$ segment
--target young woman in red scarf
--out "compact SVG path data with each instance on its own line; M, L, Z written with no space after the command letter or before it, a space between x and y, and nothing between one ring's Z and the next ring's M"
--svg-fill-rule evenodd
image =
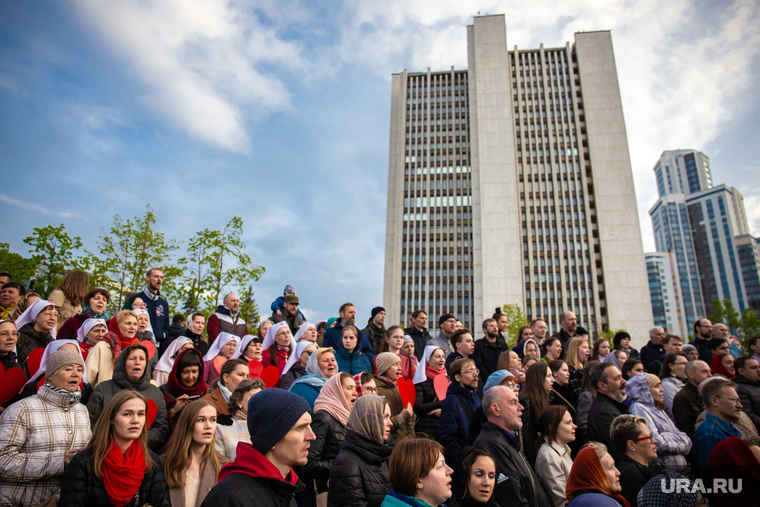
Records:
M168 412L168 418L170 426L173 430L181 412L189 403L202 397L207 392L204 380L204 363L203 358L198 350L192 348L183 351L176 359L173 365L166 384L160 386Z
M620 494L622 490L619 479L620 473L615 466L614 460L603 444L593 443L580 450L574 462L567 481L566 490L567 498L570 502L567 507L630 507L629 502Z
M136 314L130 310L122 310L108 321L108 331L103 339L89 350L86 362L88 381L94 388L100 383L107 380L111 380L114 372L114 365L122 350L130 345L138 342L136 335L138 328L138 322Z
M734 358L730 353L722 352L713 356L710 366L713 375L718 375L732 381L735 377Z
M92 437L84 450L78 451L65 471L58 506L97 506L110 505L117 507L149 504L154 507L170 507L168 492L158 456L147 449L147 400L134 390L123 390L113 397L106 405L93 430Z
M413 379L416 390L414 409L417 419L415 426L415 433L424 433L437 441L440 422L441 409L443 401L439 399L435 390L435 379L439 376L446 377L447 373L445 367L445 356L443 350L432 345L427 345L424 350L422 361L419 365Z

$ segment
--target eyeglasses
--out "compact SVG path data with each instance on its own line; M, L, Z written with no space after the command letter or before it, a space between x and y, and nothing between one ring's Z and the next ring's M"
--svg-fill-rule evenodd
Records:
M377 389L374 387L367 387L362 389L367 393L377 393Z
M735 404L737 404L740 402L740 398L729 397L723 396L715 396L719 398L724 398L729 400Z
M477 369L470 369L463 372L461 373L468 374L479 374L479 369L475 368Z
M134 303L133 306L140 307L147 307L147 304L143 303Z
M4 332L0 332L0 338L5 338L12 337L17 338L19 337L19 333L16 331L12 332L8 331Z
M633 442L637 442L649 439L651 443L655 443L655 439L650 432L650 435L638 438L633 440Z

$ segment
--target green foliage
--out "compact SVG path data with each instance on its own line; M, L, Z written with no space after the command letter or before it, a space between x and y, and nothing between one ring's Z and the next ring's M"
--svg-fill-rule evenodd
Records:
M724 299L722 300L715 300L712 302L713 308L713 313L712 313L706 317L713 323L724 323L732 330L740 328L741 324L739 317L739 313L734 309L732 302L728 299Z
M517 342L519 329L523 326L529 323L527 319L523 314L521 306L516 304L504 304L502 308L502 313L507 316L508 322L506 333L507 333L507 341L510 349L515 346Z
M181 260L183 271L182 285L185 290L184 309L187 313L200 310L213 311L220 302L224 294L232 290L240 291L244 294L250 292L250 311L258 314L250 282L257 281L265 271L264 267L253 264L251 258L245 252L245 244L242 240L243 220L239 217L233 217L222 231L205 229L197 233L189 242L187 250L189 256Z
M19 254L11 251L9 243L0 243L0 271L9 273L15 280L25 283L33 279L36 273L36 261L33 259L26 258Z
M31 247L32 258L39 271L39 281L42 285L35 285L35 291L45 299L59 284L68 270L83 268L83 259L74 259L74 252L83 246L81 238L77 236L72 238L65 229L65 225L61 224L57 227L50 225L39 228L33 228L33 235L22 240Z
M626 329L610 329L605 326L600 334L600 338L605 339L609 341L611 348L612 346L612 340L615 335L619 332L626 332Z
M260 320L259 310L254 295L253 285L249 285L246 294L241 299L239 311L242 318L248 323L249 331L253 333L253 328Z
M165 235L152 227L158 222L149 203L145 215L141 218L123 220L118 213L113 218L113 223L108 232L102 231L97 244L100 256L90 253L92 266L96 284L109 288L112 292L113 305L117 308L121 308L126 293L130 290L139 290L146 285L145 277L150 268L161 268L164 272L164 282L161 293L167 294L172 292L174 288L173 282L182 271L172 260L172 253L179 248L175 240L166 240Z
M742 347L744 351L750 353L748 343L749 339L760 334L760 317L758 317L756 313L749 308L746 308L742 314L741 323L741 328L739 332L739 336L742 342Z

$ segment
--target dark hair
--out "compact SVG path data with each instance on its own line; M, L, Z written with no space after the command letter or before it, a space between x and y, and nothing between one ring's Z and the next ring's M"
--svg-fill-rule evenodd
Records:
M470 363L474 364L474 360L470 358L459 358L453 362L450 366L448 371L449 373L449 377L453 383L457 381L453 378L457 375L461 375L465 364Z
M204 318L204 322L206 319L206 315L201 312L195 312L191 315L190 319L192 323L196 317L200 317Z
M349 302L342 304L339 309L339 314L344 312L348 307L353 307L355 306L353 303Z
M492 322L496 322L496 319L491 318L489 319L485 319L482 324L482 328L484 331L486 330L489 323Z
M544 362L540 362L531 366L526 373L526 378L519 395L519 400L531 400L531 406L532 418L535 422L549 404L549 392L547 392L543 385L549 370L548 364Z
M522 337L522 335L525 330L532 329L529 325L523 325L525 326L521 326L518 331L517 340L518 344L523 338Z
M411 314L411 318L414 319L418 318L420 314L424 313L427 317L427 312L421 309L418 309Z
M637 365L643 363L639 359L629 358L622 366L622 376L624 380L629 380L630 376L629 374L632 369Z
M595 396L598 385L601 382L606 384L608 375L606 370L609 368L617 368L613 363L596 363L590 370L587 376L584 375L584 384L587 377L589 380L589 387L593 388L593 393Z
M461 483L462 499L469 497L469 482L473 467L478 458L483 457L487 457L493 462L495 468L495 460L489 451L483 447L473 447L470 451L464 458L461 463Z
M564 364L566 364L564 360L560 359L556 359L549 362L548 365L554 374L555 373L561 369Z
M263 380L259 378L254 379L246 379L240 382L233 392L231 393L230 398L227 404L227 408L230 414L234 414L239 410L238 403L241 402L246 393L254 389L258 389L263 390L267 388Z
M757 359L751 356L742 356L740 357L735 359L734 361L734 365L736 373L737 375L740 368L742 369L745 368L745 363L750 360L755 360Z
M387 340L389 338L390 338L395 331L401 329L403 333L404 332L403 328L397 325L393 325L388 328L387 329L385 333L385 338L383 341L382 348L382 352L388 352L389 350L389 344Z
M546 322L544 318L540 317L537 317L530 322L530 327L534 327L538 322Z
M0 272L0 277L5 277L9 278L9 282L12 281L13 281L13 279L12 275L6 272Z
M176 371L179 373L181 373L183 369L188 367L195 366L199 367L199 372L203 366L203 359L200 353L197 349L192 349L197 353L189 353L183 354L176 360L178 361Z
M363 385L371 380L374 380L374 375L370 372L362 372L360 377L360 381L361 385Z
M9 281L11 282L8 282L3 285L3 289L8 288L15 288L19 291L19 296L23 296L26 295L26 289L21 283L13 281Z
M728 339L715 337L707 341L707 345L711 351L715 350L719 347L723 345L724 343L728 343Z
M641 432L638 425L643 424L648 427L647 419L630 414L623 414L615 418L612 422L610 429L610 437L620 453L624 454L627 450L627 442L638 439Z
M185 321L185 317L181 314L175 314L172 320L172 324L182 323Z
M667 355L663 362L660 372L659 377L661 379L665 379L671 376L671 367L675 362L678 357L682 357L688 360L687 354L679 351L679 352Z
M354 350L346 352L353 352L357 350L357 349L361 350L360 345L361 335L359 330L356 326L352 325L346 325L341 330L341 342L343 337L343 336L346 331L352 331L354 334L356 339L356 343Z
M748 347L752 348L750 347L756 346L758 340L760 340L760 336L755 336L751 338L750 338L748 342Z
M316 328L318 332L321 328L322 329L326 331L327 327L326 321L321 321L323 322L319 322Z
M725 378L718 377L701 385L701 396L706 409L710 409L710 399L714 396L719 396L721 390L725 387L735 389L736 384Z
M505 316L506 318L506 315L502 312L502 308L498 307L495 310L495 312L492 317L492 319L498 321L500 317Z
M239 358L227 360L223 365L220 370L219 377L213 381L211 385L212 389L214 389L218 386L219 382L223 382L223 378L224 374L229 375L239 366L248 366L248 363L244 360Z
M609 346L609 341L605 339L599 339L594 342L593 349L592 353L589 359L591 359L598 360L599 356L599 350L602 344L606 342L607 342Z
M543 355L546 355L546 351L548 347L552 345L555 342L560 341L558 338L554 337L548 337L550 338L546 338L543 344Z
M551 405L546 407L544 411L537 417L537 426L540 433L537 438L535 444L537 449L541 447L542 444L546 439L550 444L555 442L558 427L567 411L567 407L563 405Z
M101 295L105 297L108 304L110 304L111 300L110 292L104 288L96 287L89 290L85 295L83 299L83 303L88 306L91 299L97 295Z
M671 341L676 340L680 342L682 342L682 340L680 336L674 334L666 333L665 339L663 343L663 345L668 345Z
M413 497L417 494L416 484L422 478L427 477L436 464L439 458L444 452L443 446L436 441L422 438L407 438L396 445L391 454L389 464L389 476L392 487L400 494Z
M703 320L706 318L697 318L694 323L693 329L695 334L695 338L699 336L698 328L700 327L701 320Z
M471 331L467 328L463 328L456 331L451 335L450 340L453 349L456 350L456 345L462 341L462 337L466 334L472 335Z

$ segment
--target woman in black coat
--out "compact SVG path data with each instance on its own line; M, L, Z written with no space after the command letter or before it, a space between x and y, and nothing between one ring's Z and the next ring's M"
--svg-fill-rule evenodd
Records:
M140 506L148 504L154 507L171 507L161 464L157 455L150 451L147 446L147 399L135 390L124 390L113 396L105 406L86 448L76 454L65 470L58 507L119 505Z
M435 390L434 381L437 376L446 376L444 351L434 346L428 345L425 349L422 361L418 367L413 380L415 384L416 392L414 411L417 416L415 427L415 433L423 433L436 440L438 439L442 401L438 397Z
M346 437L340 450L332 465L329 483L328 507L380 507L385 497L391 490L388 463L393 446L392 439L389 443L392 425L390 407L386 402L384 397L372 395L364 395L357 400L348 420Z

